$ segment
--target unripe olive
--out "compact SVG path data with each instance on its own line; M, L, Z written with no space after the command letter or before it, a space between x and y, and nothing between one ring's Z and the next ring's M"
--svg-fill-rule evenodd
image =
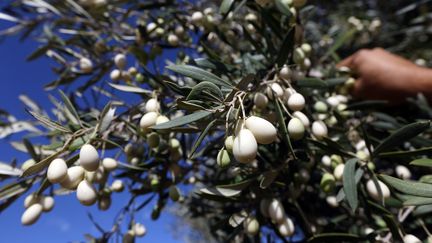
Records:
M325 155L321 158L321 162L324 166L329 167L332 165L331 158L327 155Z
M315 103L314 106L315 111L319 112L320 113L326 113L328 110L327 104L321 101L319 101Z
M107 195L100 197L100 199L98 201L98 209L102 211L105 211L109 209L111 205L111 203L112 201L110 196L108 195Z
M234 136L230 135L232 136L229 136L225 139L224 144L227 151L232 152L234 141Z
M305 55L302 49L300 48L295 48L293 56L293 59L294 63L299 64L299 65L303 63L305 58Z
M310 59L309 58L305 58L302 64L301 65L302 70L308 70L311 66L312 64Z
M169 118L165 116L161 115L159 115L156 120L156 124L159 124L164 123L169 121Z
M255 93L254 98L254 103L256 107L260 109L264 109L266 108L268 103L268 99L267 96L261 93Z
M160 138L159 134L155 133L157 132L154 132L150 133L147 137L147 142L150 148L154 148L158 147L160 142Z
M304 53L306 56L310 56L311 52L312 52L312 48L310 44L306 43L303 43L300 48L301 48Z
M154 112L149 112L145 114L144 114L141 119L140 122L140 127L143 131L144 130L156 124L156 121L158 117L158 113Z
M139 223L135 223L133 227L134 232L137 237L143 237L146 233L146 229L144 225Z
M174 186L170 186L169 191L169 196L174 202L178 201L180 197L180 193L179 189L176 186L172 185Z
M395 169L396 175L400 178L404 180L410 179L411 178L411 174L410 170L406 167L402 165L397 165Z
M340 164L336 166L333 172L333 174L336 180L341 181L343 177L344 167L345 165L344 164Z
M122 239L122 243L134 243L135 241L135 234L133 230L129 230L125 233L127 234L124 234Z
M92 72L93 68L93 64L91 60L87 58L84 57L79 60L79 66L81 71L85 73L89 73Z
M331 207L336 208L340 205L339 204L336 197L334 196L327 196L326 199L326 201Z
M367 181L366 186L368 193L372 198L378 201L382 199L380 198L379 194L378 189L372 179L371 179ZM390 197L390 191L388 187L384 183L379 180L378 179L378 184L381 190L383 198L385 199L389 197Z
M24 171L31 167L32 166L36 164L36 163L33 159L29 159L27 160L21 165L21 169Z
M155 178L152 178L150 182L150 187L151 185L152 190L157 191L159 188L159 184L160 182L158 178L154 177Z
M110 189L115 192L122 192L124 189L123 181L122 181L118 179L116 181L115 179L111 185Z
M139 74L136 74L135 78L136 82L141 83L144 81L144 77L141 73L137 73Z
M86 144L82 146L80 150L79 157L80 164L85 170L90 171L95 171L98 169L99 165L99 155L97 151L93 146L89 144Z
M217 164L222 168L223 168L229 165L231 161L230 157L226 149L221 149L218 154L217 157Z
M264 119L256 116L250 116L250 117L246 119L245 124L246 128L250 130L258 143L263 144L269 144L273 142L277 139L277 131L276 129L271 123Z
M21 219L21 223L24 225L31 225L35 223L39 218L42 213L43 208L41 204L37 203L30 206L30 207L26 209L22 215Z
M126 56L123 54L120 53L118 54L114 57L114 62L116 66L120 69L124 69L126 66Z
M343 160L341 156L336 154L332 154L330 158L331 160L331 166L334 168L340 164L343 163Z
M44 212L48 212L52 210L54 206L55 202L53 197L49 196L44 196L43 198L42 196L39 203L42 205L42 208Z
M151 219L153 220L157 220L159 218L161 210L158 206L155 206L152 211L151 215Z
M291 77L291 72L288 66L286 65L284 65L279 72L279 77L285 80L289 80Z
M145 107L146 112L158 112L160 108L160 105L156 98L152 98L150 99L146 102Z
M103 166L101 166L95 171L94 178L94 182L97 183L101 184L105 182L107 178L107 174L106 174Z
M62 181L65 177L67 173L67 167L66 163L63 159L57 158L59 159L54 159L50 164L47 171L47 177L50 182L54 184L54 183L58 183Z
M332 192L335 187L335 178L332 174L328 173L324 173L321 179L320 186L323 191L327 193Z
M177 35L173 34L169 34L167 40L170 45L174 46L178 46L179 42L179 37L178 39Z
M303 109L305 105L305 98L299 93L295 93L291 95L288 100L288 106L291 110L295 111L299 111Z
M309 127L310 123L310 122L307 116L303 113L299 111L296 111L291 114L294 116L294 117L299 119L302 123L304 127Z
M370 159L370 155L363 150L358 151L356 153L356 157L360 160L364 161L368 161Z
M285 216L278 226L278 230L281 235L285 237L288 237L293 235L295 231L295 227L293 222L289 217Z
M277 199L273 199L270 204L268 210L270 218L277 223L282 223L285 218L286 218L285 213L285 211L281 202Z
M403 243L422 243L422 241L415 236L411 234L406 234L403 238Z
M367 165L368 169L372 171L376 170L375 169L375 164L372 162L368 162Z
M67 173L64 179L60 183L61 186L67 189L71 190L75 190L79 183L83 180L85 172L83 168L80 166L73 166L69 168L68 167Z
M300 119L296 118L293 118L289 121L288 126L288 131L290 138L292 138L294 140L298 140L303 138L305 130L305 128L303 124Z
M322 138L327 136L328 134L327 126L321 121L314 121L312 125L312 134L318 139L322 139Z
M116 169L118 165L118 164L117 160L116 160L112 158L104 158L102 162L102 165L105 170L109 172L110 171L112 171Z
M233 145L233 154L236 160L242 163L249 163L253 161L256 157L257 151L257 142L253 134L250 130L246 129L242 129L239 133L238 136L235 137Z
M76 192L77 198L82 205L88 206L92 205L96 202L97 198L97 194L96 190L93 185L86 180L84 180L80 182L77 188L77 194Z
M259 231L260 226L258 220L254 217L250 217L252 216L248 217L243 221L243 226L247 234L252 236L256 235Z

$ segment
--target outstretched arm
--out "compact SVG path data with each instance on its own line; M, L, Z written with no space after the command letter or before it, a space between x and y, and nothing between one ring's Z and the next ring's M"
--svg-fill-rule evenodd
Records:
M356 98L367 99L374 99L387 100L393 103L399 103L404 101L407 97L414 96L418 93L423 93L432 101L432 70L427 68L421 67L403 58L388 52L380 48L370 49L365 49L361 50L343 60L338 66L348 66L354 73L354 75L357 79L353 89L352 93Z

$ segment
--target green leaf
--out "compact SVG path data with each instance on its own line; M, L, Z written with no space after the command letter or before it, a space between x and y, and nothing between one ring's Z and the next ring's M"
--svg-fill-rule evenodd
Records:
M358 184L360 181L364 173L363 169L359 168L356 170L355 177L355 184ZM338 202L340 202L345 198L345 194L344 189L345 188L340 189L336 197Z
M423 197L409 196L405 196L404 201L403 199L403 204L406 206L414 206L427 205L432 204L432 198L428 197Z
M26 58L27 61L31 61L36 59L42 56L43 55L45 55L47 51L51 48L51 45L49 44L46 45L41 47L37 49Z
M199 136L195 142L193 146L189 155L189 158L192 158L196 150L203 140L210 130L214 125L216 123L217 119L214 119L208 124L204 130Z
M328 87L326 82L320 79L316 78L302 78L304 79L297 80L297 85L298 87L307 88L313 88L324 89Z
M233 6L234 0L223 0L219 9L220 14L226 16L232 8Z
M206 117L212 114L213 114L213 112L207 111L199 111L194 113L171 120L167 122L156 125L150 128L155 129L167 129L180 126L191 123Z
M343 78L333 78L324 80L324 81L327 85L329 87L338 86L336 85L344 84L347 80L349 78L345 77L341 77Z
M279 129L282 135L282 138L287 147L294 157L296 157L290 140L287 128L287 125L285 124L284 117L282 111L281 106L278 100L279 99L275 99L275 103L277 118L278 116Z
M333 54L345 43L356 33L356 30L354 29L349 29L351 30L341 32L337 38L336 36L336 39L334 43L330 48L325 54L322 59L324 59L324 60L329 56Z
M287 34L284 39L276 60L276 64L280 67L281 67L286 63L287 63L289 56L292 54L294 45L295 37L295 28L291 28L289 32Z
M347 110L358 110L371 109L375 109L378 107L383 106L388 104L388 102L387 101L377 100L365 100L367 101L362 101L349 104L346 109Z
M292 15L291 11L290 10L289 6L287 6L287 4L283 3L288 1L286 1L281 0L277 0L275 1L277 9L282 13L287 16L288 16L288 17Z
M380 174L379 177L387 184L399 191L405 193L409 195L413 195L423 197L432 197L432 184L430 184L418 182L405 181L400 179L385 175Z
M44 116L28 110L29 113L36 119L40 122L47 127L52 128L59 131L67 133L72 133L70 130Z
M82 126L80 118L78 113L74 106L70 100L65 93L61 90L59 90L59 92L65 105L67 109L73 117L69 117L74 119L73 120L74 123L79 125Z
M373 153L375 155L379 154L379 153L388 149L396 146L418 135L426 130L430 127L430 122L417 122L405 126L399 129L395 132L393 133L377 146Z
M28 139L24 138L23 141L23 143L27 151L30 155L34 161L38 161L39 160L39 156L36 152L33 145L32 144Z
M312 237L308 239L308 242L315 242L319 243L326 242L358 242L365 241L365 239L364 239L359 236L354 234L344 233L322 233L324 234L319 234Z
M232 85L226 81L211 73L200 68L194 66L186 65L173 65L171 66L165 67L170 70L183 75L199 81L201 82L204 81L208 81L213 83L217 85L228 87L232 87Z
M205 98L210 95L208 95L208 93L215 94L219 101L223 99L223 94L219 87L213 83L212 83L208 81L203 81L194 86L189 94L186 99L188 100L195 99L199 100Z
M345 164L343 174L343 187L348 203L353 211L353 213L356 209L358 205L358 199L357 184L355 178L355 170L358 159L357 158L353 158L348 160Z
M380 152L379 157L409 157L421 155L432 155L432 147L426 147L424 148L418 149L410 151L394 151L381 153Z
M116 84L108 83L111 87L120 91L132 93L145 94L151 94L152 92L152 91L141 88L136 86L128 85L120 85Z
M63 150L59 150L59 151L49 156L30 167L26 170L25 170L21 176L21 177L25 177L31 175L32 175L41 171L47 167L48 167L50 163L64 152Z
M262 174L262 177L260 181L260 188L264 189L271 185L271 184L277 177L279 173L279 171L277 170L269 170L271 171L267 171Z
M30 180L25 180L27 181L23 181L13 182L4 186L1 188L0 189L0 202L16 195L23 193L28 190L31 186Z
M241 192L241 190L232 189L226 188L221 188L215 187L217 188L204 188L200 189L200 192L206 194L212 195L214 196L233 197L239 195Z
M427 167L432 167L432 159L428 159L424 158L425 159L417 159L410 162L410 165L422 166Z
M111 102L109 102L104 108L100 114L99 121L99 132L103 132L107 129L114 118L116 108L112 108Z

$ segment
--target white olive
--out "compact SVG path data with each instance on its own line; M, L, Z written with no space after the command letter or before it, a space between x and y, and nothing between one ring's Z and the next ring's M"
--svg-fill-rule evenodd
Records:
M90 171L95 171L98 169L99 165L99 155L97 151L93 146L89 144L86 144L81 147L79 155L80 164L85 170Z
M115 69L111 71L110 75L110 79L114 81L120 80L121 76L122 76L121 71L117 69Z
M336 197L334 196L327 196L326 199L326 201L331 207L336 208L340 205L339 204Z
M140 124L141 129L145 130L146 129L156 124L156 121L159 115L155 112L149 112L145 114L141 117Z
M147 231L144 225L139 223L135 223L133 227L134 232L137 237L143 237L145 235Z
M254 98L254 103L256 107L260 109L264 109L266 108L268 103L268 99L267 96L261 93L255 93Z
M124 69L126 66L126 56L124 54L120 53L118 54L114 57L114 62L116 66L120 69Z
M382 199L380 198L379 194L378 189L372 179L371 179L367 181L366 186L368 193L372 198L378 201ZM390 197L390 191L386 184L385 184L379 180L378 179L378 184L381 190L383 198L385 199L389 197Z
M167 38L168 43L173 46L178 46L179 42L179 37L178 39L177 35L173 34L169 34Z
M75 190L78 185L84 178L85 171L84 170L81 166L73 166L69 168L68 167L67 173L64 180L62 181L61 181L60 185L65 188L71 190Z
M321 121L314 121L312 125L312 134L318 139L322 139L322 138L327 136L328 134L327 126Z
M301 120L297 118L293 118L289 121L288 126L288 131L290 138L292 138L294 140L298 140L303 138L305 132L305 128Z
M295 231L295 227L293 221L288 217L284 217L283 222L282 220L278 226L278 230L281 235L285 237L291 236L293 235Z
M341 163L342 164L338 164L335 168L333 172L333 174L336 180L337 180L341 181L343 177L343 174L345 165Z
M110 187L112 191L119 192L123 191L124 190L124 186L123 181L116 179L118 180L114 180Z
M233 147L233 154L236 160L242 163L249 163L253 161L256 157L257 149L257 142L253 134L250 130L246 129L242 129L235 138L234 140Z
M39 218L42 213L43 209L42 205L38 203L31 205L30 207L26 209L22 215L21 219L21 223L24 225L31 225L35 223Z
M403 238L403 243L422 243L422 241L415 236L411 234L406 234Z
M303 109L305 105L305 98L299 93L295 93L291 95L288 100L288 106L291 110L295 111L299 111Z
M285 65L280 69L279 73L279 77L283 79L288 80L291 78L291 71L287 65Z
M43 196L40 200L40 205L41 203L44 212L48 212L52 210L54 206L55 202L53 197L49 196Z
M57 158L59 159L54 159L50 164L47 171L47 176L48 180L52 183L58 183L62 181L65 177L67 173L67 167L66 163L63 159Z
M106 171L112 171L116 169L118 165L118 164L117 160L116 160L112 158L104 158L102 162L102 165Z
M77 188L77 193L76 191L77 198L80 202L82 204L86 206L88 206L92 205L96 202L97 198L97 194L96 190L93 185L86 180L84 180L80 182Z
M85 73L89 73L92 72L93 68L93 64L91 60L87 58L84 57L79 60L79 66L81 71Z
M397 165L395 169L396 175L400 178L406 180L411 178L411 173L409 169L405 166L401 165Z
M292 115L297 118L301 121L304 127L308 127L310 126L310 122L308 118L305 114L300 111L294 111Z
M160 108L160 105L156 98L152 98L148 100L147 101L145 105L145 108L146 112L158 112Z
M258 220L254 217L248 216L243 222L243 226L247 234L252 235L252 236L256 235L259 231L260 226Z
M276 129L271 123L264 119L256 116L250 116L250 117L246 119L245 124L246 128L250 130L258 143L263 144L269 144L273 142L277 139L277 131Z
M285 218L286 218L285 213L285 211L281 202L277 199L273 199L270 204L268 210L270 218L277 223L282 223Z

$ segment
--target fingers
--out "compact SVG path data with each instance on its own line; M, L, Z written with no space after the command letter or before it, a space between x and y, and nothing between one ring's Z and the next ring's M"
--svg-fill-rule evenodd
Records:
M345 66L349 68L352 68L353 64L353 60L355 55L356 54L352 55L346 58L337 64L336 67L339 68Z
M351 94L356 98L363 98L363 81L360 77L359 79L357 79L355 83L354 84L354 85L351 90Z

